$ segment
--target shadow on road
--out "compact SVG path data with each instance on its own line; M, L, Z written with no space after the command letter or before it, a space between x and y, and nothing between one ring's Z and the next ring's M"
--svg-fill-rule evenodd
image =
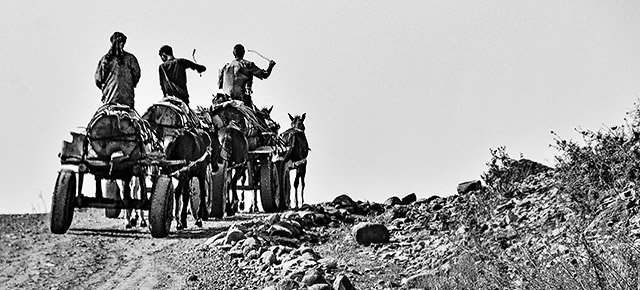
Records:
M208 238L226 230L231 226L237 224L249 227L262 222L261 217L264 215L240 215L219 219L204 221L202 228L195 227L192 220L189 228L178 231L175 230L175 223L173 223L169 236L163 239L199 239ZM68 235L87 236L97 236L123 238L140 239L153 239L148 228L139 228L125 229L109 227L110 228L71 228L67 233Z

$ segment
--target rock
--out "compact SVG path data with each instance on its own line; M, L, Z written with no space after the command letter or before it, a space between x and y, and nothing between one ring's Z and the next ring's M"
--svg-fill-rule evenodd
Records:
M265 251L260 257L260 261L264 264L271 265L276 263L277 261L277 259L275 253L272 251Z
M269 231L270 233L270 235L275 236L287 237L292 237L293 235L292 231L289 230L289 228L284 226L279 223L280 224L276 224L272 225Z
M388 242L390 238L390 234L388 229L384 225L376 223L367 222L363 222L356 225L352 228L352 234L355 238L358 243L364 245L368 245L372 243L384 243Z
M355 203L348 195L344 194L342 194L334 199L332 202L332 204L339 208L346 207L352 207L356 204Z
M333 290L332 286L328 284L315 284L306 288L309 290Z
M473 181L469 181L461 183L457 186L457 190L458 194L463 195L469 192L474 191L481 190L482 186L481 182L479 180L475 180Z
M402 278L402 284L407 288L411 289L415 288L424 289L430 289L431 284L434 277L436 273L432 270L414 275L407 278Z
M402 201L397 196L393 196L389 198L384 202L385 207L386 206L392 206L400 204L402 204Z
M293 290L298 289L298 283L291 279L285 278L278 282L277 284L275 288L275 289L280 290Z
M244 239L245 237L244 233L239 229L237 228L231 228L227 233L225 239L225 244L230 244L234 242L238 242L240 240Z
M267 220L268 224L272 225L280 221L280 215L279 213L275 213L271 215L270 215Z
M417 201L417 197L416 197L415 193L412 193L402 198L401 203L404 205L409 205L414 202Z
M339 274L335 279L333 285L334 290L355 290L355 288L352 284L348 278L348 277L343 274Z
M338 264L336 260L331 258L323 258L318 260L318 263L323 266L326 270L338 268Z
M245 239L242 244L242 248L256 248L260 246L260 241L254 237L249 237Z
M324 277L324 273L325 272L320 269L311 269L306 272L304 277L303 277L301 282L305 285L309 286L317 284L326 284L326 280Z
M213 244L215 241L220 239L224 237L225 236L225 232L221 232L217 234L208 239L204 244L205 246L209 246Z

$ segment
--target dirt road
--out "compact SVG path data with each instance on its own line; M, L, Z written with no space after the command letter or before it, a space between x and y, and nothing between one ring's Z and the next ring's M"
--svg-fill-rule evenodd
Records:
M94 209L80 210L76 209L70 230L64 235L51 234L48 228L49 222L47 214L25 215L0 215L0 289L198 289L202 288L215 289L255 289L261 285L251 284L251 280L242 275L228 275L238 270L225 254L215 258L216 253L198 251L198 245L203 243L210 237L228 228L234 223L251 223L261 219L264 215L239 216L230 220L205 222L203 228L192 227L177 233L173 227L172 232L166 239L153 239L147 228L125 229L124 218L108 219L104 217L104 210Z

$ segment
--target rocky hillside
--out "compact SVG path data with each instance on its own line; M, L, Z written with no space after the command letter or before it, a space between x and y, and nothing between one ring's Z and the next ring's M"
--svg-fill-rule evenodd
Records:
M575 289L570 286L603 286L595 289L623 289L616 286L637 284L638 272L632 273L640 254L636 237L640 234L640 217L637 213L638 194L633 188L601 195L596 210L587 214L575 206L575 201L559 182L556 170L526 159L516 160L503 158L499 170L488 171L484 177L489 185L478 180L459 184L457 194L446 197L433 196L419 199L413 193L402 198L392 197L382 204L354 201L346 195L337 196L332 202L315 205L306 205L300 210L274 214L251 226L233 226L199 246L199 251L215 251L224 252L252 274L249 278L268 289L545 289L550 285L560 285L558 289ZM498 186L497 180L508 176L510 184Z

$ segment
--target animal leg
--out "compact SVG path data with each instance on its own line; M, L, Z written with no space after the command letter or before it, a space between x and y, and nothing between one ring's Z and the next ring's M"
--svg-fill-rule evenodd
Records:
M244 210L245 206L244 202L245 196L244 197L245 192L243 188L242 190L241 194L241 198L239 202L239 208L240 210ZM246 172L243 172L240 178L241 183L242 187L244 188L247 177L246 176Z
M125 179L127 180L123 180L123 186L124 188L123 197L125 205L129 205L130 204L132 199L131 194L131 179ZM131 228L137 226L137 217L135 218L131 218L132 209L127 209L125 214L126 218L126 228Z
M140 176L142 177L138 177L138 179L139 183L135 183L135 185L138 189L134 192L138 192L138 193L143 204L147 203L148 197L147 199L146 185L145 176ZM139 211L140 219L140 227L146 227L147 225L144 215L144 210L140 209L136 211L136 217L138 217L138 213Z
M202 227L202 221L206 215L207 218L208 216L208 212L206 204L206 188L205 177L206 176L202 175L198 177L200 190L200 204L195 225L199 227Z
M253 203L252 203L250 212L253 213L258 212L258 205L257 207L258 202L257 198L257 194L255 190L253 190Z
M182 205L181 214L180 219L181 217L181 223L183 227L183 228L187 228L187 215L188 207L190 199L190 193L188 192L189 188L186 184L183 190L184 190L182 196Z
M180 180L177 186L176 186L174 198L175 198L175 203L174 214L176 222L176 226L177 230L180 230L184 228L184 227L181 222L180 215L180 211L182 206L181 197L182 193L182 189L185 183Z
M305 184L306 168L306 164L303 164L297 171L301 172L300 173L301 192L301 205L304 205L304 194Z
M294 188L295 206L296 210L299 206L298 201L298 188L300 179L299 170L298 168L296 171L296 175L294 181Z
M97 177L95 178L96 192L96 198L102 198L103 196L102 188L101 183L101 179Z

